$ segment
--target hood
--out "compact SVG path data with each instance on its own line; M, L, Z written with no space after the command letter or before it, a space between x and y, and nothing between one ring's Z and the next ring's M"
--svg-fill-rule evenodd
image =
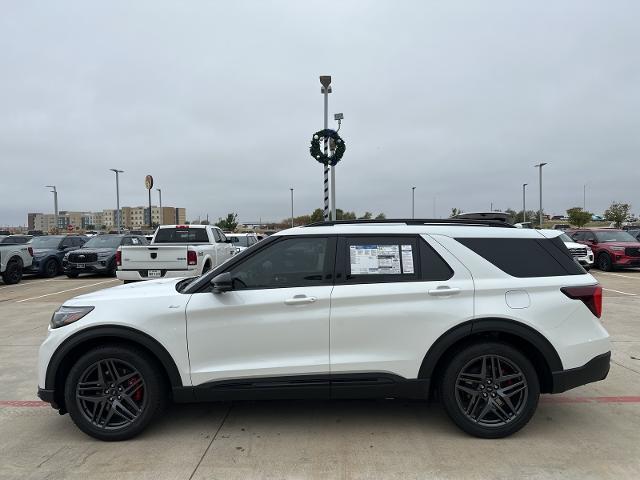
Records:
M640 243L638 242L601 242L596 245L604 247L609 246L612 246L628 248L640 248Z
M96 253L99 254L115 254L116 250L116 248L108 248L102 247L104 248L83 248L75 250L69 253L80 254Z
M584 244L573 242L563 242L568 249L577 248L590 248L590 246Z
M162 279L137 282L104 289L75 297L65 302L64 306L88 306L92 306L98 303L112 302L121 300L140 299L155 297L168 297L172 295L182 295L176 291L175 286L183 278L173 278L169 279Z

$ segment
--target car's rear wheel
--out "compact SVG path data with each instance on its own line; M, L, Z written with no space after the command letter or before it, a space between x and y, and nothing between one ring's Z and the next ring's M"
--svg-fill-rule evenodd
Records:
M606 253L601 253L598 257L597 264L599 269L603 271L611 271L613 268L611 257Z
M163 407L167 395L162 374L154 361L144 352L132 347L116 345L109 345L93 349L80 358L70 370L65 386L65 401L66 407L75 424L85 433L100 440L114 441L128 439L140 433Z
M518 350L507 344L495 342L473 344L456 353L451 359L444 373L441 384L441 394L444 407L451 419L463 430L472 435L483 438L501 438L517 432L528 422L536 410L539 396L539 381L535 370L530 361Z
M57 261L53 259L49 259L45 264L43 269L43 273L45 277L50 278L57 276L59 272L59 265Z
M23 273L22 268L22 262L16 259L14 259L9 261L6 267L5 272L3 272L2 277L5 284L15 284L19 283L22 278Z

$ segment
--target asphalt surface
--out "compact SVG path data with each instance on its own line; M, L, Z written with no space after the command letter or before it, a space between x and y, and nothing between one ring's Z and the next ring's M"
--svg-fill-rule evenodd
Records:
M69 297L119 284L117 280L101 277L27 279L15 286L0 285L0 456L0 479L185 479L373 479L413 479L436 478L461 479L513 478L558 479L640 479L640 271L593 272L605 288L603 323L613 337L612 367L608 379L558 395L543 395L536 415L525 429L508 439L482 440L466 436L449 421L440 405L395 400L375 401L292 401L242 402L173 406L141 435L127 442L105 443L89 438L74 426L68 415L61 416L37 399L36 354L53 310Z

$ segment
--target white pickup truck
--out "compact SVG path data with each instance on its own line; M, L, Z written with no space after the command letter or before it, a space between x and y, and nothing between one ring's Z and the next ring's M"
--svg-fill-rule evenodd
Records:
M175 277L186 277L197 276L225 262L235 253L235 249L218 227L206 225L167 225L158 227L149 246L120 246L116 252L117 278L126 282Z
M0 247L0 273L5 284L14 284L19 283L22 278L24 268L32 266L33 258L33 251L32 247L26 244L2 244Z

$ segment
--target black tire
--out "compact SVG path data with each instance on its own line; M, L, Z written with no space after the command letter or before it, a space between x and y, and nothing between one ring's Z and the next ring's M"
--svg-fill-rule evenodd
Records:
M18 283L21 281L23 273L22 268L22 264L21 260L13 258L9 261L5 269L5 272L2 273L2 277L5 284L9 285Z
M111 277L115 277L116 275L117 267L116 263L115 258L114 258L110 260L108 266L107 275Z
M72 367L65 383L65 405L74 423L85 433L95 438L106 441L117 441L129 439L140 433L165 406L168 394L163 375L156 362L143 351L133 347L115 344L97 347L83 355Z
M69 278L73 279L78 278L79 274L78 272L66 272L66 276Z
M611 271L613 270L613 266L611 258L608 253L602 253L598 255L597 260L597 268L602 271Z
M589 266L583 266L584 270L588 272L589 270L590 272L591 267Z
M58 263L55 259L50 259L46 261L46 262L43 269L43 276L50 278L57 276L59 273L60 267Z
M208 262L207 261L203 267L202 274L203 275L209 271L210 269L211 271L211 264Z
M474 343L453 355L442 376L440 392L444 408L454 423L464 431L474 436L482 438L500 438L508 436L523 428L532 417L537 407L540 391L538 376L531 362L518 350L508 344L496 342Z

